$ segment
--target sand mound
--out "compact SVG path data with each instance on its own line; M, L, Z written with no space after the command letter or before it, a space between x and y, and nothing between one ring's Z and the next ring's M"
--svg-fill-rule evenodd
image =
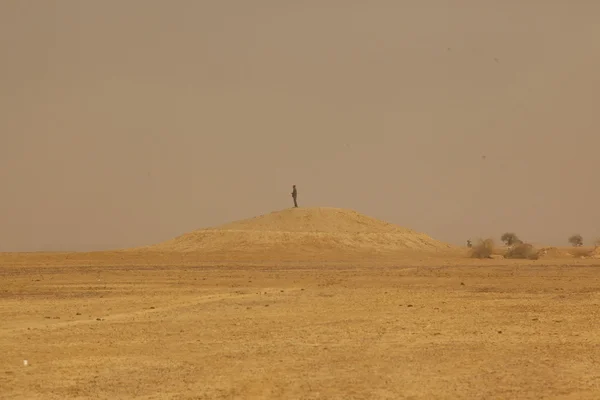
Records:
M231 255L249 254L262 255L266 257L281 256L333 253L344 254L360 252L379 253L404 251L435 252L452 249L452 246L433 239L427 235L366 216L352 210L332 208L292 208L216 227L198 230L143 249L151 251L162 251L216 253Z
M548 247L540 250L540 256L546 258L600 258L600 247L576 247L566 248Z
M597 247L574 247L569 250L570 255L571 255L576 258L599 258L600 252Z
M571 255L567 252L557 248L558 247L548 247L540 249L539 253L540 257L549 258L564 258L571 257Z

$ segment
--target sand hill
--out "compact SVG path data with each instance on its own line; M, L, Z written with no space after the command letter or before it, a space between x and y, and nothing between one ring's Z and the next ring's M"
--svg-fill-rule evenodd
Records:
M198 230L152 246L145 247L143 250L169 252L201 252L205 254L226 254L232 256L244 254L270 258L279 256L338 255L342 258L346 255L360 253L375 254L406 252L422 252L433 253L452 249L452 246L433 239L427 235L363 215L353 210L333 208L292 208L216 227Z

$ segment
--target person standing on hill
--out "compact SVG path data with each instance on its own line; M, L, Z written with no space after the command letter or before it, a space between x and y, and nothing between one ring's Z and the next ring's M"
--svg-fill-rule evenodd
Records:
M297 200L297 192L296 185L293 185L293 190L291 194L294 202L294 207L296 208L298 207Z

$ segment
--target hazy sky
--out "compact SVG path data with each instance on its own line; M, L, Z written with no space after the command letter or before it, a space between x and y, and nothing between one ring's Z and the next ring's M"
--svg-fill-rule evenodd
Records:
M308 1L254 0L60 0L1 0L0 5L0 251L105 249L154 243L193 230L290 207L291 184L298 184L300 206L341 206L430 234L438 239L461 244L467 239L513 231L534 243L565 244L569 234L580 233L590 241L600 236L600 39L600 2L558 0L379 0L320 0Z

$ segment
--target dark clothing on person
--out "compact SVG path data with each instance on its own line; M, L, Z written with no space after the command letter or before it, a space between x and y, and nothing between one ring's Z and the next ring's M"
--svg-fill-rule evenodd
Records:
M297 190L295 184L293 187L293 190L291 194L294 202L294 207L296 208L298 207L297 200Z

